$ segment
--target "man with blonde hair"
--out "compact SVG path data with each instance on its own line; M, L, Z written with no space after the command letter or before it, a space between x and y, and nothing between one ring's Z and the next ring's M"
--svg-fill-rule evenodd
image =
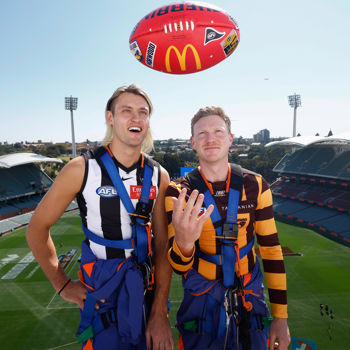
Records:
M273 216L271 191L262 176L228 162L228 153L233 139L230 120L220 107L211 106L200 109L191 120L191 143L199 158L200 166L169 185L166 195L166 209L168 213L168 230L170 246L168 258L175 272L183 276L184 298L177 314L177 327L180 333L179 349L192 350L263 350L267 348L268 334L270 338L269 350L274 349L275 339L279 342L278 349L286 350L290 341L287 318L286 279L282 253ZM273 319L268 332L269 312L265 303L260 266L254 249L255 235L259 246L268 287Z
M164 204L164 194L170 180L168 174L163 168L144 153L151 150L153 145L149 122L153 107L150 98L142 89L134 85L119 87L108 101L105 112L107 131L102 146L70 161L63 169L35 211L27 229L27 241L35 257L55 289L63 299L77 304L81 311L81 320L78 332L78 339L84 350L99 349L146 350L173 349L173 340L167 316L171 269L167 259L167 225ZM49 229L59 219L69 204L76 197L86 239L82 242L80 280L71 280L60 266Z

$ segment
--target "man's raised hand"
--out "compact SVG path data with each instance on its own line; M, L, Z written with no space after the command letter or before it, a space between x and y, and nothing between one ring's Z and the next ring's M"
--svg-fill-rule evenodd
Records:
M175 232L175 241L181 252L185 256L192 256L195 241L199 239L204 223L209 218L214 208L213 204L208 207L203 215L199 216L202 206L204 198L204 194L199 194L198 190L193 190L186 204L185 203L185 199L187 191L186 189L182 189L178 198L172 198L173 202L173 209L172 222Z

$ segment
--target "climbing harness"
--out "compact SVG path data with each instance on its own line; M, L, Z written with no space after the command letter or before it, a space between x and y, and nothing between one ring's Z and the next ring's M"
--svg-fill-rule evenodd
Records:
M215 237L220 243L221 250L220 254L208 254L196 248L195 255L204 260L217 265L222 266L223 276L222 284L224 289L223 304L220 310L219 325L217 333L217 339L224 338L224 342L223 349L226 350L230 327L230 323L234 322L236 333L236 346L238 350L241 339L243 343L243 349L250 349L249 340L242 340L240 336L246 338L248 332L245 328L250 328L249 315L253 307L252 303L246 300L246 296L250 294L259 297L260 295L255 293L251 290L245 288L251 277L250 273L243 276L241 272L241 259L247 255L253 248L254 244L254 238L241 249L238 244L238 228L237 215L239 202L242 194L243 182L243 177L241 167L231 163L228 167L228 178L226 184L226 193L228 196L227 214L225 219L222 218L215 202L214 198L214 194L212 186L206 179L200 168L195 169L186 175L191 187L199 190L199 192L204 194L204 203L207 209L210 205L214 205L214 209L211 215L211 219L215 230ZM209 305L206 310L207 314L212 312L213 307ZM210 330L210 325L206 320L206 328ZM235 271L235 265L236 261L238 268L237 274ZM241 311L238 296L241 300ZM208 322L212 323L211 319L211 315Z
M125 329L126 335L132 327L127 328L127 316L121 323L121 310L126 304L136 311L129 316L138 318L140 313L146 328L146 306L144 301L147 292L152 290L154 286L154 271L152 263L153 254L150 215L152 208L150 196L153 172L152 167L145 163L143 153L141 165L144 171L140 198L135 209L113 160L113 155L107 146L106 151L100 158L125 208L131 219L132 234L130 239L118 240L111 240L100 236L89 230L86 226L82 224L83 231L88 240L107 247L122 249L133 249L132 258L123 259L109 259L102 262L95 258L92 252L84 241L82 247L82 255L89 256L93 261L93 269L102 266L99 273L104 273L107 269L109 274L103 284L95 289L85 281L91 276L86 271L80 273L80 278L83 284L88 288L88 292L78 331L78 342L85 342L117 322L119 328ZM102 313L96 315L95 308L96 302L105 299L117 293L116 300L118 305L109 309ZM132 341L135 345L141 333L140 325L138 321L138 331L136 335L130 334ZM134 299L130 301L122 301L119 299L128 297L131 293Z

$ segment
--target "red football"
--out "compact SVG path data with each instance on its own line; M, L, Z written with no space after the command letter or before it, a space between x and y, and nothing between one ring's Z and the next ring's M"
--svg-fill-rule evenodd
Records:
M157 8L141 19L132 32L129 41L131 51L139 61L148 67L162 72L174 74L186 74L196 72L210 68L226 58L236 49L240 39L238 26L234 19L223 10L207 3L182 1Z

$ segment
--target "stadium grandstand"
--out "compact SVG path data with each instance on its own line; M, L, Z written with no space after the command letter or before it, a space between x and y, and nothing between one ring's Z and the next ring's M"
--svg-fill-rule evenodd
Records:
M286 154L272 170L280 175L277 180L271 185L272 193L274 197L274 208L275 216L280 220L311 228L328 237L350 247L350 132L327 137L295 137L269 143L265 147L291 147L291 151Z
M0 236L3 234L28 224L33 211L52 184L52 180L38 167L41 163L54 162L62 163L62 160L55 158L51 158L32 153L14 153L8 155L0 156ZM71 203L68 210L76 208L76 203Z

